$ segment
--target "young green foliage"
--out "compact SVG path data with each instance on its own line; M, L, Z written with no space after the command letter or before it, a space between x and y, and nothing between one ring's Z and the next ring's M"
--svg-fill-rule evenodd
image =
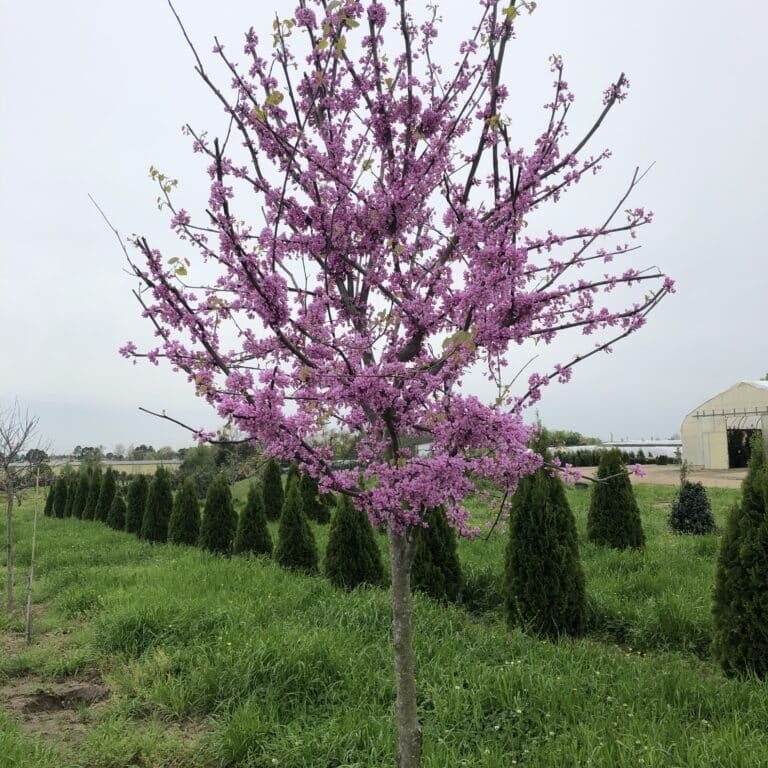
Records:
M523 478L512 500L505 563L504 596L508 623L513 626L520 626L542 636L554 639L562 635L577 635L583 633L586 614L585 582L580 562L575 521L560 478L541 467L535 474Z
M130 481L127 492L126 531L138 535L140 534L146 505L149 487L149 483L146 476L139 474Z
M324 570L328 579L336 586L351 589L363 584L380 585L384 583L384 572L380 551L376 543L373 530L367 514L355 508L350 498L344 495L340 497L331 521L324 563Z
M219 474L208 488L204 509L199 543L203 549L211 552L228 555L232 552L233 540L237 523L237 515L233 506L229 483L225 475Z
M98 499L94 513L94 519L99 521L106 522L113 501L116 493L116 481L115 474L111 467L107 467L101 486Z
M168 542L176 544L197 545L200 534L200 512L197 497L197 487L194 479L188 476L177 491L174 499L168 527Z
M83 511L82 518L88 520L94 519L95 511L98 503L101 487L103 481L101 468L96 467L91 478L89 491L85 507Z
M313 573L318 571L318 554L314 536L304 513L300 490L297 483L291 482L287 486L284 506L280 521L277 544L275 550L275 559L282 567Z
M700 535L707 534L714 532L716 527L714 518L711 509L711 505L705 489L701 483L693 483L686 480L680 489L672 504L669 520L670 527L676 533Z
M273 550L273 545L270 533L268 529L261 488L252 483L249 488L246 505L239 517L234 544L234 554L243 554L247 553L271 555Z
M588 539L596 544L605 545L618 549L633 548L643 548L645 541L639 510L628 474L620 453L616 448L602 453L597 474L598 482L593 487L587 525Z
M111 528L121 531L125 530L126 508L126 504L121 492L116 492L109 510L106 522Z
M155 475L149 486L140 534L141 538L153 542L167 542L168 528L168 523L172 506L172 495L168 474L161 465L156 471Z
M768 593L768 470L762 440L753 440L747 475L742 483L741 501L731 510L721 542L713 596L713 633L715 655L728 676L753 674L761 678L768 676L768 601L766 597Z
M428 526L417 531L417 545L411 575L412 587L424 592L434 599L452 601L458 600L462 587L462 573L457 551L456 531L448 524L443 508L427 509L424 518Z
M264 469L262 484L262 489L265 513L268 521L276 521L280 519L284 502L284 495L280 468L279 464L274 458L270 458Z

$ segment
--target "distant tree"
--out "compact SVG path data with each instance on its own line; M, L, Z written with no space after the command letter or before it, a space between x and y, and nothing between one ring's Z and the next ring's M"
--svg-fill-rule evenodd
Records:
M137 461L149 460L155 458L155 448L142 444L131 449L129 456L129 459Z
M355 508L348 496L341 496L331 520L324 562L324 570L328 579L336 586L351 589L363 584L380 585L384 583L384 571L380 552L367 514Z
M101 446L95 447L89 446L81 448L79 455L75 458L79 458L81 466L93 468L101 464L104 454Z
M67 500L68 486L66 476L60 475L57 479L54 488L54 516L61 519L65 517Z
M82 518L87 503L90 486L90 482L88 472L81 469L77 476L77 484L75 496L72 508L72 515L78 518Z
M669 518L670 527L676 533L700 535L714 532L716 527L714 518L711 509L711 505L705 489L700 482L693 483L689 481L685 481L673 501Z
M740 502L731 509L721 542L716 572L713 606L713 634L715 655L727 676L753 674L761 678L768 678L768 602L765 597L768 593L768 466L762 441L757 436L752 442L747 474L742 483Z
M116 492L111 503L106 522L110 527L116 530L123 531L125 528L126 515L127 511L125 500L120 492Z
M262 489L265 512L267 519L271 521L275 521L280 519L284 502L284 495L280 467L278 463L274 458L270 458L265 467L262 482Z
M94 519L102 522L106 522L116 491L116 479L115 474L111 467L107 467L101 485L98 499L94 513Z
M82 518L87 520L94 519L95 513L99 498L103 479L102 472L98 464L93 470L91 477L90 487L85 507L83 511Z
M285 500L279 526L277 543L274 555L277 562L283 567L303 571L309 573L315 573L318 569L318 554L315 539L303 509L301 495L298 483L292 482L287 485Z
M200 513L195 484L192 478L187 478L181 485L175 496L168 526L168 541L174 544L197 545L200 534Z
M237 515L234 509L228 479L223 474L216 477L208 490L203 513L203 518L200 533L200 546L205 550L216 553L227 555L231 554L237 521Z
M209 487L218 473L216 459L217 451L215 447L208 445L200 445L186 450L182 462L177 471L177 477L180 482L191 479L197 498L205 498Z
M126 524L125 528L127 532L139 535L141 531L149 487L149 483L146 476L141 473L133 477L129 484L127 494Z
M417 541L411 577L412 586L437 600L457 601L462 588L462 573L457 551L456 531L448 524L444 510L440 508L433 508L426 511L424 518L428 526L417 531Z
M587 531L588 539L595 543L619 549L630 548L643 548L645 541L639 510L626 468L617 449L602 452L597 474L598 483L593 486L588 518Z
M43 450L39 448L33 448L28 450L24 456L24 461L30 464L37 465L41 465L48 462L48 454Z
M272 555L273 545L267 522L264 507L262 489L255 484L251 484L249 488L246 505L239 517L234 543L234 554L241 554L248 553Z
M584 631L586 612L585 582L579 558L575 519L567 501L562 481L545 469L539 469L535 474L522 479L513 498L509 521L509 537L506 552L504 590L507 619L510 625L527 628L539 635L555 639L562 635L578 635Z
M140 532L141 538L153 542L166 542L168 534L168 526L172 505L172 495L168 473L161 465L156 471L154 477L150 483Z

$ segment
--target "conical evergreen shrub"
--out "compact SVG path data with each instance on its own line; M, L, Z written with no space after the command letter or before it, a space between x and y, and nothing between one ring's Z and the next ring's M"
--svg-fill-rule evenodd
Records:
M77 491L76 478L75 476L68 475L66 478L66 499L63 517L68 517L72 516L75 496Z
M275 559L282 567L313 573L318 571L318 555L315 539L303 509L301 495L298 483L293 482L288 484L285 500L279 526L277 544L275 548Z
M587 528L588 539L594 543L619 549L632 548L643 548L645 541L639 510L629 478L619 450L613 449L602 453L596 478L603 481L594 484L588 513Z
M149 486L140 534L141 538L153 542L167 542L168 526L173 500L168 473L161 465L157 470Z
M272 555L273 545L270 533L268 529L261 489L253 483L249 489L246 505L239 517L234 543L234 554L243 554L247 553Z
M300 477L300 489L305 513L308 518L322 524L327 524L330 520L330 512L322 496L320 495L317 481L307 473L302 473Z
M268 521L276 521L280 519L284 502L284 497L280 467L278 463L274 458L270 458L265 466L262 483L262 490L264 506L266 516Z
M335 586L347 589L352 589L362 584L381 585L384 581L384 571L380 552L375 540L373 530L367 514L356 509L348 497L341 495L339 499L330 525L324 563L324 570L327 577Z
M126 517L125 531L139 535L141 531L149 487L149 483L145 475L136 475L129 484L127 492Z
M298 466L295 462L291 462L288 468L286 476L285 485L285 493L287 493L288 488L291 483L299 481L300 477L299 473Z
M112 468L108 467L105 472L104 477L102 481L98 499L94 513L94 519L99 521L106 522L109 512L116 493L116 483L115 474Z
M509 533L505 562L504 594L507 620L510 625L522 627L542 636L554 639L562 635L578 635L584 631L586 612L585 582L580 562L575 520L567 500L562 481L542 467L535 473L522 479L512 501L509 520Z
M78 476L77 483L77 488L73 504L72 511L73 517L82 518L87 501L90 488L90 483L87 471L81 471Z
M58 518L64 518L65 514L68 490L66 477L60 475L54 486L54 499L53 506L54 516Z
M237 523L237 516L233 506L229 483L225 475L221 474L216 477L209 487L206 498L199 540L200 546L205 550L216 553L228 555L232 552L233 540Z
M97 467L94 471L91 479L89 491L85 507L83 511L82 518L88 520L94 519L95 511L97 506L103 480L101 469Z
M44 509L44 515L51 518L54 514L55 485L55 483L48 486L45 504Z
M731 509L721 542L716 572L713 606L713 628L714 652L725 673L730 676L752 674L764 679L768 674L768 599L768 476L764 448L760 440L756 438L752 443L747 475L742 483L741 501Z
M702 483L685 481L679 491L673 502L669 518L670 526L675 533L700 535L712 533L716 528L710 502Z
M176 544L197 545L200 534L200 513L195 484L192 478L187 478L177 491L174 499L168 527L168 542Z
M460 595L463 581L462 573L457 551L457 543L455 531L448 523L444 510L440 508L434 508L426 511L424 518L429 527L419 529L415 555L411 575L412 588L422 591L434 599L440 600L457 601Z
M125 530L126 508L126 503L121 493L116 492L109 510L106 522L111 528L121 531Z

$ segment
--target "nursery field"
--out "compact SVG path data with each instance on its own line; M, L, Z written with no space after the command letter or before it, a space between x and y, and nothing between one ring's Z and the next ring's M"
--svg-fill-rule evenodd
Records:
M323 768L391 766L395 747L388 591L376 587L341 593L322 578L288 573L267 560L247 557L220 558L193 548L148 544L96 522L40 517L34 607L35 637L29 648L21 639L22 615L0 618L0 767L73 768L248 766L252 768ZM685 537L670 534L665 524L675 487L639 485L636 489L647 539L645 552L610 552L587 543L585 533L589 491L567 490L577 519L589 600L587 636L552 644L506 628L501 610L501 578L505 536L460 542L466 584L461 604L447 606L416 596L415 647L424 739L424 767L493 766L643 768L768 766L768 687L754 680L727 680L710 658L710 597L719 536ZM17 590L20 603L30 550L31 499L28 495L17 519ZM738 491L712 488L709 492L719 526ZM312 524L322 553L328 528ZM472 511L480 524L491 514L478 504ZM247 486L239 483L234 492L242 508Z

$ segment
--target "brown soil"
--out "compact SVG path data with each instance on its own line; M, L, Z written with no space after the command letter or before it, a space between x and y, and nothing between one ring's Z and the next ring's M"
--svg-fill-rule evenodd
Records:
M746 469L726 470L693 469L688 472L688 479L692 482L701 482L705 487L714 488L733 488L738 489L746 473ZM631 476L633 484L680 485L679 465L647 465L643 467L646 473L644 477ZM578 468L582 474L591 477L597 477L597 467L592 467Z
M19 721L22 729L40 736L53 738L59 741L78 741L85 731L85 717L88 709L106 700L110 694L99 678L89 679L70 679L60 682L49 682L31 678L12 680L0 688L0 704L9 710Z

